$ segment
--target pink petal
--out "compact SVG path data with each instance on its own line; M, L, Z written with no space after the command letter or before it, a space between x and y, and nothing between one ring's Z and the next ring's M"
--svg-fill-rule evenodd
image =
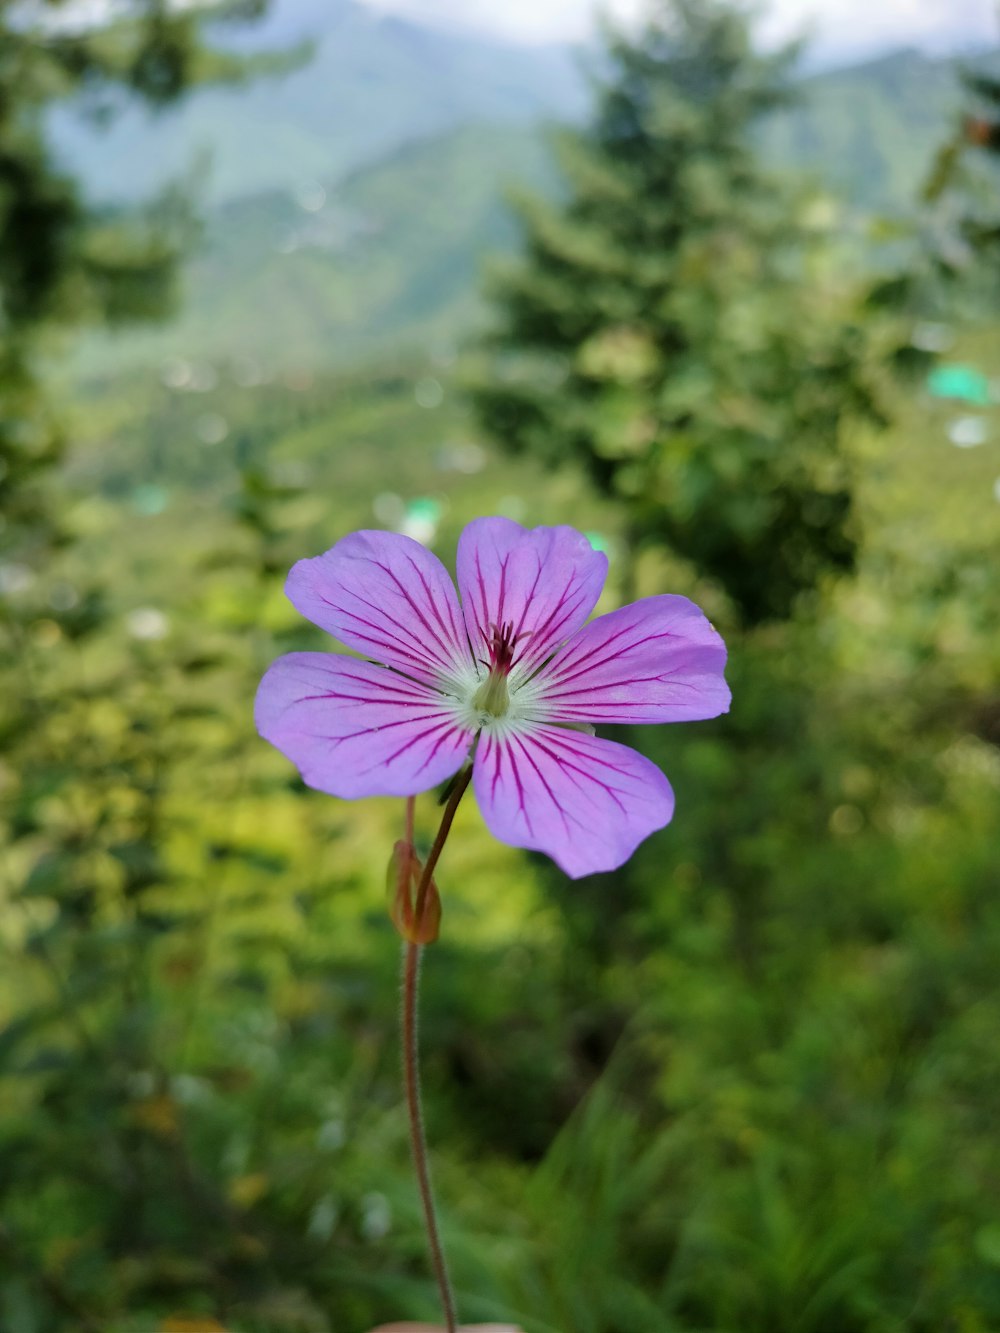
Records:
M456 664L470 665L471 657L454 586L441 561L417 542L402 535L374 530L351 533L321 556L296 562L288 577L285 594L302 614L355 651L431 685L454 671Z
M267 671L259 687L255 705L257 731L297 765L304 781L311 787L347 799L376 795L399 796L416 794L435 786L458 771L469 752L474 735L459 725L440 694L383 667L344 656L300 651L278 659Z
M502 842L547 853L572 878L613 869L625 862L642 840L671 820L675 801L666 777L649 760L621 744L549 725L535 725L528 731L482 732L474 764L474 790L488 828Z
M513 622L517 634L525 636L515 653L514 670L531 671L587 620L601 594L607 571L607 557L593 550L586 538L569 526L544 527L528 530L505 518L495 517L473 520L463 532L458 545L457 572L467 630L476 656L483 656L483 632L489 633L490 626Z
M727 652L721 637L694 603L677 594L648 597L588 623L544 668L534 683L547 719L559 722L620 723L660 723L711 718L728 710L731 696L723 675Z

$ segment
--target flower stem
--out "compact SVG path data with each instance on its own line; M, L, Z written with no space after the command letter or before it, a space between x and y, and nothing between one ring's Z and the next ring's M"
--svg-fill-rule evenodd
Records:
M442 817L441 823L425 864L416 894L414 909L414 919L418 922L422 920L426 896L438 861L451 828L459 802L467 789L472 777L472 769L471 764L455 778L453 787Z
M417 1016L420 965L422 945L406 942L404 948L402 1004L403 1066L412 1154L423 1209L425 1226L432 1265L439 1290L446 1325L447 1333L456 1333L457 1326L454 1300L438 1230L430 1176L421 1102Z
M455 1304L439 1235L430 1176L427 1145L423 1121L420 1086L417 1017L422 946L407 941L404 945L401 1016L403 1069L412 1155L420 1194L431 1261L438 1287L448 1333L456 1333L457 1327ZM470 782L471 766L457 778L444 811L439 829L425 864L416 895L413 920L421 922L425 900L435 868L451 828L458 805ZM405 837L412 848L414 829L414 798L407 799Z

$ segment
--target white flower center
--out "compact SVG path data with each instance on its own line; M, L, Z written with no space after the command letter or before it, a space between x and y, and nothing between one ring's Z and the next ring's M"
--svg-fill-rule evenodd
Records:
M472 701L472 708L493 718L503 718L510 710L510 694L508 688L508 677L505 671L490 670L486 678L479 687Z
M476 732L517 730L533 722L545 721L546 710L539 698L540 691L533 678L525 678L515 669L511 672L491 670L482 665L476 666L470 662L467 670L460 670L441 682L441 687L451 703L457 720L463 728Z

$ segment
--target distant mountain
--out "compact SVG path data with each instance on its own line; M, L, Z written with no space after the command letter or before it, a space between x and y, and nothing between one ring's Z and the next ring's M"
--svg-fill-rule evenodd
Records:
M809 172L854 208L863 211L903 211L911 207L937 147L952 130L963 101L960 73L961 63L951 59L936 59L909 49L849 68L824 73L803 80L801 104L770 119L764 128L761 143L763 152L775 164ZM984 57L976 61L977 67L996 66L996 58Z
M208 199L216 203L268 189L292 189L314 179L329 183L407 143L440 134L470 120L524 125L544 118L573 119L583 113L587 100L583 77L569 47L531 48L442 32L378 14L352 0L281 0L263 23L243 29L224 28L226 44L248 50L278 50L310 37L316 43L311 60L289 73L258 78L234 87L198 90L177 107L156 114L130 109L102 130L85 119L81 102L64 105L53 114L51 129L56 152L96 198L132 201L187 170L200 154L209 157Z
M203 244L187 268L182 314L170 327L88 339L77 364L84 375L175 358L208 360L243 355L269 366L320 367L357 363L396 349L458 339L482 311L479 274L485 256L513 249L517 229L504 200L504 186L518 183L548 193L558 189L557 171L537 122L471 123L416 141L414 123L403 138L402 92L393 123L375 98L371 116L382 128L341 126L324 151L340 168L290 175L294 184L227 201L209 214ZM954 64L908 52L804 81L802 104L765 125L760 149L775 166L804 170L840 199L847 213L857 218L878 211L906 213L961 102ZM379 59L425 41L434 52L439 36L393 24L390 46L379 28ZM348 171L345 164L361 154L365 131L370 151L381 135L395 144L381 158ZM505 106L497 65L492 66L493 90L479 89L483 98ZM437 109L458 118L457 105L442 94ZM264 129L246 133L260 147ZM453 76L450 87L461 87L467 75Z
M399 148L475 121L524 126L545 119L572 121L584 118L590 97L578 54L565 47L530 48L437 30L379 14L353 0L278 0L260 24L224 28L225 44L249 51L286 49L308 39L315 43L312 57L299 68L232 87L198 90L179 106L157 114L131 109L102 130L85 119L80 102L60 106L52 118L52 132L58 154L98 199L134 200L186 171L201 157L209 162L204 198L214 205L270 189L292 190L314 180L327 185ZM771 119L761 136L765 154L777 163L810 171L860 207L897 208L911 198L929 159L929 145L942 139L961 102L958 62L906 50L862 65L804 78L802 105Z
M322 367L362 362L387 351L449 343L471 324L481 307L479 273L485 255L512 250L517 228L503 197L506 184L550 192L557 178L544 139L535 127L468 125L445 136L410 145L324 189L311 186L295 194L276 190L224 205L210 217L200 252L186 267L181 316L170 326L88 338L77 365L84 376L177 358L192 360L248 356L268 367Z

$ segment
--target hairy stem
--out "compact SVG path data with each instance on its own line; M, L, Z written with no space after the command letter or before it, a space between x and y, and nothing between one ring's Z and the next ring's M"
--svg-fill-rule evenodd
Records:
M420 966L422 946L407 942L404 946L402 997L403 1066L412 1153L423 1210L432 1266L439 1290L447 1333L456 1333L457 1324L454 1299L439 1235L429 1170L428 1153L423 1121L420 1086L417 1017Z
M455 1304L439 1234L430 1176L427 1146L423 1120L420 1085L417 1017L422 946L408 941L404 944L401 1017L403 1069L412 1155L420 1194L431 1261L441 1298L447 1333L457 1333ZM436 836L423 869L414 904L414 920L421 923L426 898L436 866L451 828L458 805L471 780L471 765L455 781ZM414 832L414 798L409 797L406 806L405 840L412 849Z
M471 780L472 770L471 764L455 778L453 787L442 817L441 823L425 864L416 894L414 909L414 920L419 923L422 919L426 897L434 871L451 828L457 808Z

